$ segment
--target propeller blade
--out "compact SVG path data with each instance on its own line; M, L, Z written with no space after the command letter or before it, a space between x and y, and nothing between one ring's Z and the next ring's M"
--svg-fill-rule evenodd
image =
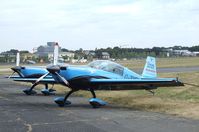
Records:
M15 71L7 78L10 79L13 74L14 76Z
M24 91L25 93L29 95L29 93L30 95L32 91L35 86L45 77L49 74L49 72L45 74L36 80L34 84L32 85L30 89Z
M59 46L58 43L56 43L54 49L54 58L53 62L54 60L53 65L57 65L58 61L59 53L58 54L59 50Z
M20 62L20 56L19 52L17 52L16 59L16 66L19 66Z
M48 72L42 76L36 80L36 81L33 85L38 83L39 82L50 73Z
M66 86L69 86L69 83L66 79L56 72L55 73L58 77L58 78L62 80Z

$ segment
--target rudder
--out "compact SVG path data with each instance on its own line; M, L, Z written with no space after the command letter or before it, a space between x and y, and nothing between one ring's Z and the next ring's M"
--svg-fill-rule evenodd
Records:
M148 56L146 60L146 63L142 74L142 78L156 78L157 77L156 66L156 59L153 57Z

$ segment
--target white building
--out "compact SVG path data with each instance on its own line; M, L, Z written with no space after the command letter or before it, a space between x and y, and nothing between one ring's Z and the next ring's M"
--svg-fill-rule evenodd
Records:
M59 52L59 60L62 61L69 61L74 58L75 54L71 52ZM47 56L48 54L48 58L51 62L53 59L53 53L48 53ZM68 59L65 59L66 58Z

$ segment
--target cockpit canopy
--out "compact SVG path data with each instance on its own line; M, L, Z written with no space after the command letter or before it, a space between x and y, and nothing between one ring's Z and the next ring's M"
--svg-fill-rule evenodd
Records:
M98 60L94 61L88 64L89 67L102 70L105 71L117 74L121 76L123 76L123 74L124 68L120 65L116 63L106 60Z

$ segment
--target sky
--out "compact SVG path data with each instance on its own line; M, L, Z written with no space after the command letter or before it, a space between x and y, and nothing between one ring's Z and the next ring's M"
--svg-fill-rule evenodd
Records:
M198 0L0 0L0 47L1 45L0 52L12 49L25 50L33 51L31 50L41 45L46 45L47 42L58 42L61 47L74 50L81 48L86 49L104 48L117 46L124 47L149 48L156 46L161 47L167 47L177 45L188 46L199 45L199 5Z

